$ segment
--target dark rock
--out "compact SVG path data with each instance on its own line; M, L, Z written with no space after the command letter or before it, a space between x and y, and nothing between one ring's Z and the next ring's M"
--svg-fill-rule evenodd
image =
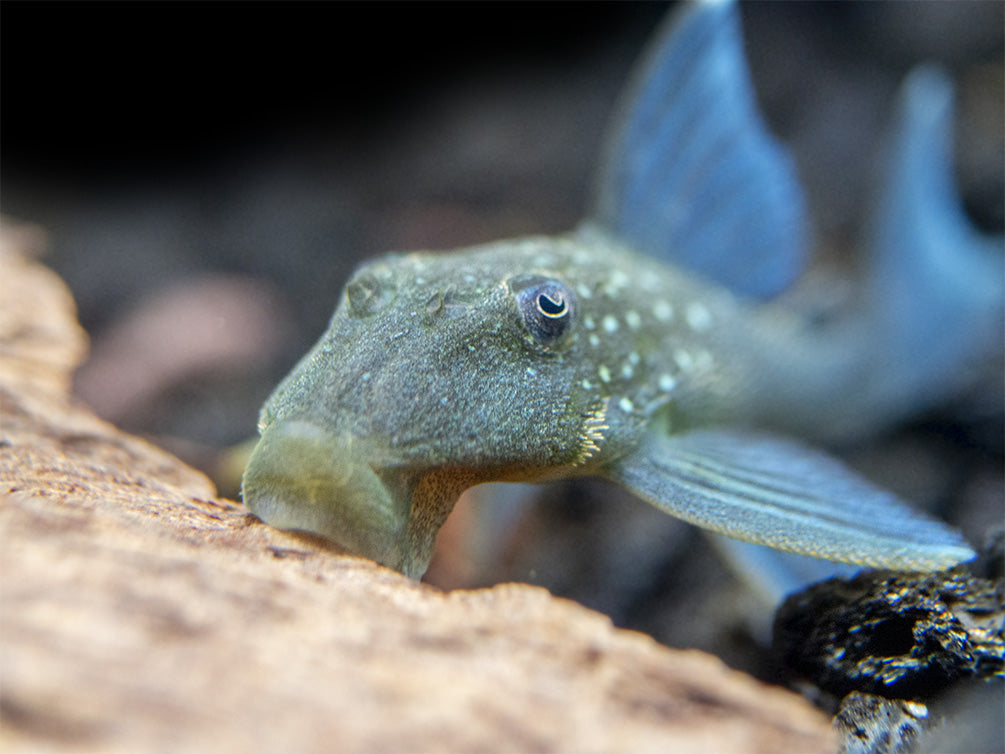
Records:
M931 698L957 680L968 677L985 678L1002 675L1005 668L1005 588L1001 576L1001 539L973 566L980 575L975 575L964 566L933 574L908 574L883 571L867 571L850 580L833 579L813 586L787 599L777 613L774 630L774 644L786 668L839 696L852 691L864 691L890 698Z
M834 719L834 726L844 740L839 754L909 754L914 748L927 724L929 716L928 709L925 704L903 700L893 700L871 694L852 692L843 699L838 713Z

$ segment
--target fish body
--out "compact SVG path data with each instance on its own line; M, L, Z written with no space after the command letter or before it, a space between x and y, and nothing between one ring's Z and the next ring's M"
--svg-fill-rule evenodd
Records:
M903 215L892 230L879 222L880 271L872 275L874 293L863 305L841 317L808 317L776 298L798 271L805 245L801 198L790 161L757 119L743 62L733 4L700 2L678 13L643 67L607 160L593 217L568 235L503 241L457 252L393 254L360 267L348 284L327 331L269 398L260 416L261 438L244 476L243 493L248 509L275 527L318 533L346 549L418 578L426 570L438 531L463 489L488 481L535 482L586 475L611 478L663 510L716 532L789 551L857 564L926 570L946 567L975 556L961 536L791 437L834 439L877 427L959 388L952 365L982 357L999 345L1000 285L975 297L969 278L946 294L924 265L914 277L934 292L908 304L887 295L902 279L896 261L905 255L902 223L937 214L941 232L930 266L940 268L948 230L970 240L955 204L938 195L939 213L931 212L931 197L894 208ZM937 302L956 311L960 296L971 302L964 314L918 327L916 314ZM960 262L986 272L996 264L983 249ZM922 94L945 91L938 78L918 87ZM934 365L921 364L922 352L946 355ZM917 157L909 145L901 164ZM930 233L912 251L925 250Z

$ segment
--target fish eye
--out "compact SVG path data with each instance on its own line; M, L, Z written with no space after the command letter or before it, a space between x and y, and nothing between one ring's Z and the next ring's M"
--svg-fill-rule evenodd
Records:
M540 345L549 348L560 346L570 331L575 308L575 300L573 294L565 284L558 280L542 276L522 276L508 280L508 286L515 299L519 313L526 328L533 340Z

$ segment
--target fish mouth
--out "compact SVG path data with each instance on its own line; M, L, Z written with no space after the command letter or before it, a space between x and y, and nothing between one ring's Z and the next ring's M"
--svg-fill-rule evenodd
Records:
M408 555L407 536L412 490L405 480L378 474L367 460L375 456L366 442L349 435L340 436L306 420L285 420L269 426L263 433L250 458L242 480L242 496L248 510L274 528L319 535L349 553L366 557L388 567L403 570Z

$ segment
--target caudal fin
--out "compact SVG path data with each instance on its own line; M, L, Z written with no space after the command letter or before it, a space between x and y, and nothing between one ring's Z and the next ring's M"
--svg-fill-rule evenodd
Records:
M972 225L961 206L952 173L953 86L947 74L935 66L915 68L903 85L891 134L878 203L866 239L866 253L871 265L870 296L880 357L880 401L887 402L910 401L913 407L940 402L974 381L973 370L993 360L1000 362L1005 342L1005 261L1002 238L980 234Z

